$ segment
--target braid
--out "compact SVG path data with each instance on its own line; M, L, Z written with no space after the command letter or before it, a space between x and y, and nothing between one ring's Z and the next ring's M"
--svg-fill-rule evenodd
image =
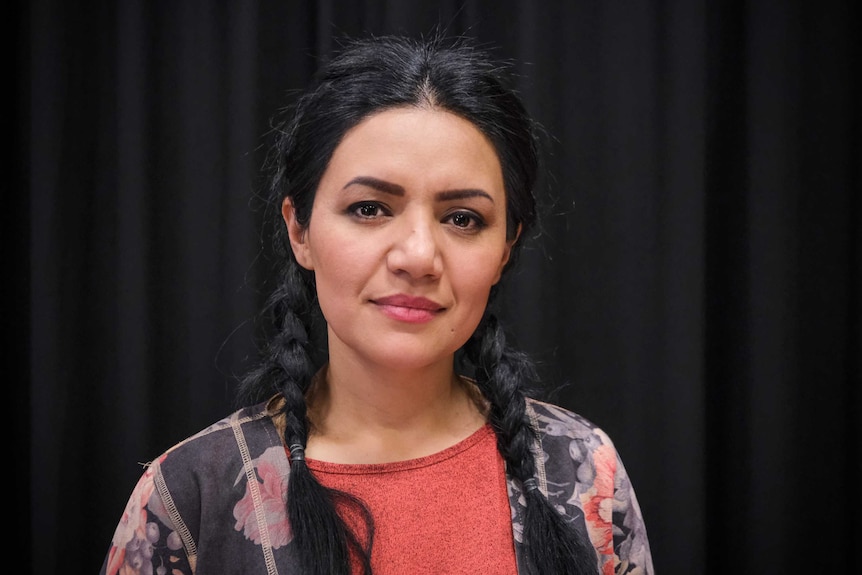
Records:
M311 304L314 289L311 281L303 276L299 266L290 253L279 271L279 280L275 289L270 295L261 313L271 322L273 333L269 334L265 346L261 352L262 361L241 378L238 394L239 404L246 405L269 398L275 393L284 392L284 387L289 384L298 387L304 393L308 388L317 368L312 358L309 335L313 312Z
M287 502L288 519L293 531L298 560L303 572L313 575L351 575L351 557L355 557L360 563L360 573L371 575L370 552L373 535L373 521L367 509L359 499L345 492L326 488L320 484L307 467L304 454L307 437L307 420L297 414L304 414L306 409L304 397L295 387L290 397L285 392L285 438L290 448L290 479L288 483ZM366 542L360 542L356 534L347 526L338 512L339 507L350 513L355 513L369 528Z
M493 315L488 312L474 335L465 347L466 355L476 368L475 378L478 386L490 404L489 421L496 432L498 449L506 462L508 472L522 484L526 506L523 539L527 569L532 575L578 575L597 574L597 560L591 543L556 511L535 484L536 462L531 446L536 439L536 431L531 427L526 410L526 394L528 385L537 380L535 368L526 354L507 346L504 332Z
M474 338L470 343L477 346L468 352L476 366L476 379L478 386L490 403L489 420L496 432L499 451L506 460L513 475L519 479L527 479L535 474L535 463L530 450L530 445L535 438L526 416L526 400L524 390L528 382L535 379L535 371L526 354L507 348L504 335L495 317L489 313L484 319Z
M290 451L290 475L287 492L287 517L293 531L298 560L303 572L313 575L351 575L351 559L358 562L362 574L371 575L370 552L374 529L371 515L360 500L345 492L329 489L320 484L307 466L304 455L309 433L305 395L319 366L313 361L309 334L315 309L312 305L313 281L304 276L294 258L289 257L282 271L280 284L270 298L267 305L276 331L266 348L263 362L243 379L240 394L247 399L278 392L283 396L284 440ZM367 538L363 543L347 525L338 512L339 508L361 520L367 527Z

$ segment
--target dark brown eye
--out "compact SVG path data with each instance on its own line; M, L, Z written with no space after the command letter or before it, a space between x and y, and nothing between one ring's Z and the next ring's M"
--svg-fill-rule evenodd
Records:
M480 230L486 226L485 221L477 214L471 211L458 211L450 214L445 220L458 229L471 232Z
M373 202L360 202L351 205L348 209L348 212L358 217L366 219L372 219L381 215L383 210L382 210L381 206Z
M457 213L452 216L452 223L456 226L465 228L469 226L473 218L469 215L464 213Z

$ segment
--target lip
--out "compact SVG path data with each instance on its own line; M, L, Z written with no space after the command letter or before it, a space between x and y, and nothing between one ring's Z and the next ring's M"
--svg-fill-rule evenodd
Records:
M405 294L396 294L371 300L384 314L393 319L409 323L424 323L433 319L440 312L446 308L435 301L422 297L412 296Z

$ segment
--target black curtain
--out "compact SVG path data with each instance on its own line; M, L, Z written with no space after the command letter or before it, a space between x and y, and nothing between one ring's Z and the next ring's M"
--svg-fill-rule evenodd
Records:
M11 16L17 72L14 119L3 120L15 138L4 223L4 249L15 273L4 282L7 365L20 366L6 382L14 391L13 529L21 539L7 553L7 565L25 554L32 574L97 572L143 462L233 410L236 379L254 357L255 313L269 289L266 254L256 231L264 215L253 209L271 115L302 87L343 35L447 32L472 35L502 58L516 61L519 91L544 129L543 228L529 244L501 299L502 316L515 342L535 356L556 401L600 424L614 440L636 485L658 573L849 573L858 568L862 348L860 312L862 245L859 9L850 0L817 2L656 0L644 2L528 0L250 2L182 1L17 2Z

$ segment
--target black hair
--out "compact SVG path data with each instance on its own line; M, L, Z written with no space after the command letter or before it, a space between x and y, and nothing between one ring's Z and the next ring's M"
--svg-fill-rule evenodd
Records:
M416 39L388 36L351 40L323 67L310 86L276 125L276 141L271 150L268 201L273 213L273 247L279 263L277 286L266 304L275 330L265 345L262 362L243 377L240 395L249 400L281 393L285 445L305 447L309 432L305 395L325 359L315 359L314 328L319 317L313 273L301 267L292 254L285 226L280 216L283 198L291 197L298 223L307 227L317 186L344 134L375 112L400 107L424 107L449 111L471 122L492 142L501 164L506 196L507 238L524 237L536 222L535 186L539 163L536 126L505 74L510 69L465 38ZM526 503L523 536L524 562L531 574L597 574L596 553L585 535L566 522L538 489L533 489L536 466L532 446L537 439L526 411L527 388L536 378L530 358L507 345L504 334L489 307L475 332L459 353L472 368L476 384L489 404L488 419L496 433L498 449L506 463L507 472L526 487L522 492ZM327 575L351 573L351 560L358 560L364 573L371 573L370 560L374 521L361 502L345 493L328 489L318 483L301 457L291 457L287 507L299 561L305 573ZM337 510L344 505L355 508L369 528L363 540L343 522ZM506 269L513 265L520 243L516 241Z

